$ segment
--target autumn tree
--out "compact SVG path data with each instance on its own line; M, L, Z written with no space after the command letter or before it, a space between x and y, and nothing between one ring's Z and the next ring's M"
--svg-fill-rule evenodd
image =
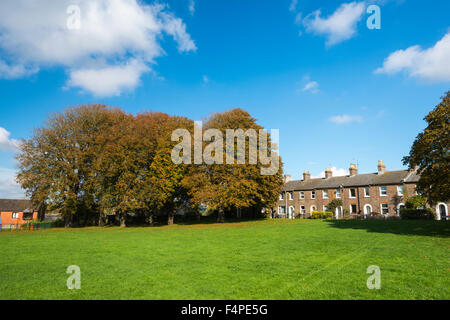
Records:
M186 200L186 193L181 184L181 181L187 171L187 166L182 164L175 164L171 158L171 152L175 144L171 139L172 132L178 129L185 129L192 132L193 128L193 122L185 117L172 116L162 113L148 112L137 115L137 124L139 127L139 138L142 144L141 149L143 154L139 155L144 162L141 166L147 174L143 176L143 186L140 191L139 197L143 199L148 217L148 220L151 224L155 213L163 213L167 215L167 220L169 225L173 224L174 220L174 214L181 203Z
M113 112L120 112L117 110L113 111L102 105L93 105L89 106L82 106L68 109L61 113L56 113L49 118L44 127L36 130L30 139L22 141L17 159L19 164L19 172L16 179L26 191L27 195L36 203L49 205L53 208L60 209L65 219L66 226L71 226L75 215L79 209L94 206L94 200L90 180L93 176L93 162L99 152L93 142L99 134L109 129L109 115Z
M224 222L224 211L236 208L247 208L254 207L259 210L272 207L275 203L283 185L281 164L281 160L277 157L279 167L272 175L261 175L261 169L268 166L250 158L254 155L250 151L253 147L260 151L259 146L254 139L247 136L243 155L239 155L237 151L237 140L232 139L233 153L227 152L226 143L220 140L232 131L253 129L257 132L263 128L245 111L241 109L234 109L227 112L214 114L205 123L205 130L215 129L215 134L208 136L207 131L205 131L206 139L212 143L203 142L204 156L210 159L203 159L203 163L191 165L189 173L183 179L182 184L191 198L191 204L198 206L204 205L209 209L218 211L218 222ZM271 142L269 137L268 142L269 146L266 151L271 152ZM227 162L227 157L232 159L233 163ZM211 164L211 158L216 160ZM221 159L223 164L218 163Z
M428 124L424 131L418 134L411 148L409 155L403 158L403 163L411 169L417 168L417 173L421 175L417 185L418 191L424 195L431 204L440 201L450 201L450 195L450 130L450 90L442 99L441 103L434 108L424 119Z

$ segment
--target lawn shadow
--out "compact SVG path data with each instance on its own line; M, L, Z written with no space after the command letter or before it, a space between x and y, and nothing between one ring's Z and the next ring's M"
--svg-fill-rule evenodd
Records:
M331 220L326 221L332 228L345 229L366 230L367 232L382 233L387 233L403 235L432 236L443 237L450 237L450 224L446 221L409 220L390 221L370 220Z

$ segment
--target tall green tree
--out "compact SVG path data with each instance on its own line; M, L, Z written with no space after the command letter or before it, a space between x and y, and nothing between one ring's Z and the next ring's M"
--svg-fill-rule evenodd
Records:
M418 134L411 148L409 155L403 158L403 163L409 166L410 169L417 168L417 173L421 174L417 187L419 192L425 195L431 204L441 201L450 201L450 133L450 90L442 99L441 103L434 108L424 119L428 124L424 131Z

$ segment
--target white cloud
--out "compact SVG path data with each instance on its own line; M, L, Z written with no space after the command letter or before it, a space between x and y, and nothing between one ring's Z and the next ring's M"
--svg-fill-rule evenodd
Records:
M352 38L356 33L356 28L357 24L361 19L364 12L365 5L364 2L343 3L333 14L326 18L321 18L321 11L318 10L310 14L303 19L303 24L308 32L321 35L325 35L327 38L326 46L331 46L338 43Z
M392 53L385 59L383 66L375 71L377 73L381 73L392 74L404 71L411 76L434 82L441 81L450 81L450 33L448 33L432 47L424 50L418 45L412 46L404 50L399 50Z
M341 168L332 167L330 168L332 172L332 176L344 176L349 175L349 171L347 169ZM312 176L312 178L324 178L325 176L325 170L321 172L316 176Z
M340 124L357 123L363 122L363 118L361 116L357 115L347 115L343 114L345 115L339 115L329 118L329 121L336 124Z
M188 8L191 15L194 15L195 11L195 1L193 0L189 0L188 4Z
M0 61L0 78L5 79L15 79L25 77L33 74L38 72L39 68L31 66L17 65L11 65L1 60Z
M51 0L30 1L24 0L1 0L0 5L0 49L5 61L0 61L0 77L7 78L23 77L44 68L57 66L69 70L71 74L100 67L104 69L130 65L137 60L148 68L140 68L138 78L144 73L151 70L150 65L155 63L155 58L165 54L160 42L164 34L174 37L180 52L195 51L196 47L190 36L186 31L186 27L182 20L174 16L164 5L158 4L149 5L137 0L79 0L75 2L68 0L55 1ZM74 3L80 7L80 29L68 29L68 21L74 16L66 11L68 6ZM93 80L88 80L79 84L82 89L91 86L88 91L101 95L104 91L96 92L97 85L92 87ZM69 81L68 86L75 82Z
M314 94L318 93L319 91L319 86L318 82L314 81L309 81L302 89L301 91L308 91Z
M203 75L202 79L204 84L208 84L210 81L209 77L205 75Z
M291 12L295 12L297 7L298 1L299 0L291 0L291 2L289 8L289 9Z
M67 83L68 87L78 87L97 96L116 96L125 91L129 91L135 88L139 83L140 75L145 72L149 71L149 68L143 63L137 60L133 60L125 65L117 66L107 66L103 68L96 68L76 69L70 72L70 77Z
M20 141L15 139L10 139L10 134L7 130L2 127L0 127L0 150L2 151L9 152L13 152L17 151L18 146L19 148Z
M17 182L15 181L17 172L15 170L3 168L0 168L0 198L15 199L22 199L26 197L23 190Z

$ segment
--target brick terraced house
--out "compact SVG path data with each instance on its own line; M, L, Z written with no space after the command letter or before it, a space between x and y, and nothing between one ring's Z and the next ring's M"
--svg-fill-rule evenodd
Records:
M29 200L0 199L0 227L4 229L14 228L15 226L24 224L33 220L37 220L38 215L38 211L34 208L32 202Z
M347 216L365 215L380 214L386 216L399 216L400 209L405 205L405 195L416 196L416 184L420 177L412 170L387 171L381 159L378 163L377 173L359 174L356 165L351 164L349 170L350 175L333 177L331 169L325 169L325 178L317 178L311 179L309 172L305 171L303 175L303 180L291 180L289 175L285 175L285 185L281 194L274 212L278 216L292 219L296 217L305 218L310 217L313 211L326 212L328 203L334 199L341 199L343 204L334 213L337 219ZM441 202L432 208L438 220L443 220L447 217L450 204Z

